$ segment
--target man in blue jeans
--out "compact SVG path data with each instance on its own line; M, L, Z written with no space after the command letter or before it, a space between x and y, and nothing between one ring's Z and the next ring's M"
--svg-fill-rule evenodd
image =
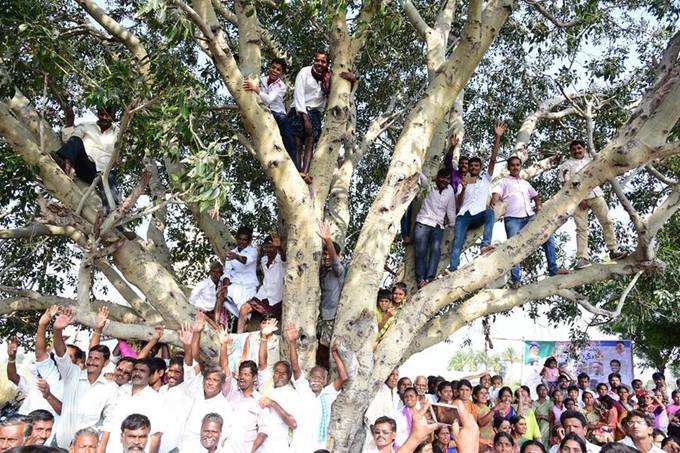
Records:
M521 161L516 155L507 160L507 167L510 175L504 178L493 191L491 202L492 209L499 200L506 204L506 211L504 221L505 228L508 239L514 236L532 220L536 211L537 213L543 207L538 193L529 182L520 177ZM564 274L569 272L558 268L554 239L552 234L543 246L548 265L549 275ZM521 279L521 273L519 265L515 265L511 272L511 287L515 288L519 287ZM531 207L533 202L535 207Z
M507 128L507 123L500 123L494 127L494 144L488 166L487 173L482 173L481 159L477 157L470 158L468 162L469 176L461 178L461 185L457 198L457 205L460 206L454 230L454 240L452 246L449 270L454 271L458 268L462 251L469 228L475 228L483 226L483 236L480 253L485 254L491 252L494 248L491 244L495 214L492 208L487 208L487 203L490 193L491 181L500 144L500 139Z
M445 217L448 217L450 227L455 222L456 216L455 200L456 196L455 191L449 184L449 171L443 167L438 172L434 180L436 185L428 194L424 200L418 213L413 234L415 250L415 271L418 287L422 287L436 277L437 269L441 253L440 248L445 225ZM427 183L426 177L421 174L421 183Z

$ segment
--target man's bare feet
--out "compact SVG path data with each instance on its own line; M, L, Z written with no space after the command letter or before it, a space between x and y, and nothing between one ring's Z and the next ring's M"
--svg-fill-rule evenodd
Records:
M485 246L480 247L480 251L482 255L486 255L494 251L495 250L495 246L489 245Z

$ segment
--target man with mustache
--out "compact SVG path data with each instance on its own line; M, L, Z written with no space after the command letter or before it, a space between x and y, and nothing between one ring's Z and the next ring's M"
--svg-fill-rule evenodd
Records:
M139 414L131 414L123 420L120 426L121 435L120 438L123 453L141 453L146 451L146 447L149 439L149 435L151 428L151 424L149 420L146 416ZM158 451L151 448L149 451L153 452Z
M221 435L224 422L222 416L215 413L211 413L206 415L203 419L201 426L200 443L204 450L200 450L210 453L215 453L219 448Z
M51 438L55 420L54 415L49 411L42 409L38 409L28 414L28 418L30 421L30 429L29 436L25 444L28 445L46 445Z
M124 419L131 414L141 414L149 420L150 448L156 452L160 444L162 432L162 400L160 396L149 384L151 373L151 359L136 359L134 365L130 383L120 387L115 396L113 407L103 424L100 445L100 450L110 453L121 453L123 446L116 441L120 438L118 428Z
M63 382L63 396L61 408L61 417L56 436L58 446L62 448L68 448L75 434L79 429L96 425L102 418L106 418L111 407L115 393L118 388L116 384L107 380L102 371L109 361L110 355L110 349L102 344L90 348L84 370L73 363L67 351L63 336L63 330L74 321L75 316L72 308L61 308L62 312L54 322L54 340L55 360Z
M118 127L114 125L116 110L111 106L98 106L97 111L97 122L85 122L74 127L74 120L75 116L72 108L68 105L65 109L65 119L62 131L62 137L65 142L61 148L51 155L68 176L72 168L77 178L90 185L97 176L103 172L111 160L118 137ZM108 178L108 182L114 201L118 202L118 193L115 181L115 171L110 171ZM97 186L98 192L105 205L107 200L101 180ZM109 208L114 209L115 205Z

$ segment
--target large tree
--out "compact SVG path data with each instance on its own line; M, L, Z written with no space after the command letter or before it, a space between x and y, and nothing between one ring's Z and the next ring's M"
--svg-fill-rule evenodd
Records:
M194 315L185 294L212 254L224 259L235 224L250 223L261 233L275 227L283 231L287 251L283 319L301 326L298 348L305 368L313 364L316 347L321 242L316 233L318 221L330 221L336 239L344 245L348 268L333 335L351 377L333 407L331 427L334 451L358 451L363 439L362 413L390 370L414 353L443 340L470 321L535 301L581 306L613 316L587 299L587 289L600 282L634 276L620 300L644 273L663 271L664 265L656 256L655 237L680 206L680 191L671 174L680 146L674 138L680 111L680 37L674 29L678 11L661 3L596 1L550 2L499 0L391 2L387 0L303 2L194 0L74 1L10 0L2 13L2 99L0 109L2 204L2 304L4 333L21 329L29 313L57 303L74 306L78 323L92 327L97 306L108 305L113 319L105 333L116 337L148 339L158 321L167 325L164 341L177 343L176 327ZM502 159L518 154L526 168L525 173L551 199L523 231L485 256L476 256L475 231L469 234L468 264L417 290L379 342L373 308L386 264L398 265L406 281L412 281L413 251L396 242L401 217L418 194L419 172L432 176L440 164L448 134L465 135L463 148L481 154L495 120L513 118ZM296 70L305 65L318 45L328 46L334 71L322 131L311 166L312 184L305 184L284 149L276 123L255 94L242 90L242 81L259 77L264 57L283 56ZM95 191L69 178L48 154L59 147L60 111L69 104L80 109L111 100L124 107L116 156L126 200L106 214ZM573 214L580 200L595 186L611 188L611 204L621 204L632 224L618 232L632 253L624 259L599 263L566 275L541 278L541 264L532 253ZM559 187L555 180L556 153L574 136L586 137L595 159L570 183ZM498 281L522 260L532 270L525 286L518 289L499 288ZM201 345L207 359L216 356L217 336L211 331ZM117 305L101 295L113 286L128 306ZM646 190L631 201L625 187L633 179ZM338 75L345 70L359 74L359 82L353 85ZM135 207L145 193L151 205Z

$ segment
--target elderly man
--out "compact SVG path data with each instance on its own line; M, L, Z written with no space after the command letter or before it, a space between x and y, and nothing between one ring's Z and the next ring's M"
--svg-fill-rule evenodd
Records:
M95 453L99 445L99 432L94 428L88 427L79 430L75 433L74 438L69 448L69 453Z
M200 437L200 443L204 450L200 450L211 453L215 453L219 448L223 425L224 423L222 416L215 413L209 413L203 418L201 426Z
M301 451L303 446L308 450L313 451L326 448L330 418L330 409L342 388L343 384L348 377L344 365L336 347L331 347L331 354L336 365L338 376L333 383L327 385L328 377L328 372L325 368L318 366L313 367L309 373L309 380L304 376L299 365L297 349L297 340L299 336L299 328L291 323L286 329L286 337L290 345L290 357L294 380L295 389L299 398L300 407L298 425L293 442L295 451Z
M30 424L26 418L22 416L14 416L0 422L0 452L4 452L12 448L24 446L30 430Z

